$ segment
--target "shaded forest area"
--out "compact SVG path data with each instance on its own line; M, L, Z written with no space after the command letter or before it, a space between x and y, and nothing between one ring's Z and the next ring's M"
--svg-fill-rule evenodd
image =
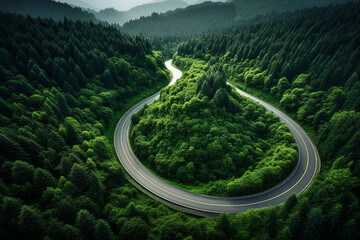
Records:
M1 151L0 180L0 232L3 239L41 239L46 235L52 239L91 239L95 237L99 239L113 238L113 232L117 233L121 230L121 236L126 238L129 233L126 229L134 225L147 229L147 224L140 218L129 219L140 214L134 203L137 194L134 189L126 185L123 171L114 154L113 147L103 133L108 128L115 112L124 110L125 105L131 97L150 90L156 91L168 82L169 74L164 65L162 56L153 52L149 42L145 39L124 34L113 28L87 23L68 21L60 22L22 17L8 14L1 14L0 65L0 147ZM115 223L123 216L121 227ZM147 234L146 230L136 234Z
M186 65L191 65L182 78L173 86L162 90L159 99L134 115L132 119L133 127L131 135L132 148L140 160L161 176L181 184L191 185L188 189L195 189L197 193L222 196L238 196L256 193L266 190L280 182L288 176L294 168L298 159L297 148L294 139L286 125L280 122L278 118L257 103L238 94L226 83L226 78L219 65L210 67L204 63L197 62L192 64L191 59L181 60L177 58L174 63L181 66Z

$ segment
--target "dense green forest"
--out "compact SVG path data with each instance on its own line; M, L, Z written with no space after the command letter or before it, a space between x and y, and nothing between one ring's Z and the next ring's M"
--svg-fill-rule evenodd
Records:
M159 51L162 53L165 59L171 59L177 51L179 44L198 36L199 35L193 34L184 34L180 36L181 35L171 34L139 34L144 37L148 39L148 40L151 44L154 50Z
M233 0L226 3L205 2L201 4L193 5L183 9L179 9L160 14L155 13L150 16L144 17L130 21L124 24L124 30L131 32L136 32L156 34L175 34L181 37L184 34L200 34L205 32L214 31L233 23L236 25L243 23L239 20L246 20L253 21L258 16L264 14L273 14L277 12L281 12L315 6L326 6L332 4L337 4L352 1L350 0Z
M235 84L278 104L303 124L307 124L314 130L322 161L322 169L308 189L299 196L292 195L283 205L249 211L235 215L223 214L216 218L197 218L171 209L140 193L126 181L126 176L115 156L112 141L113 122L118 120L126 108L165 85L168 79L161 55L152 50L151 43L143 37L121 33L114 28L65 20L58 22L0 14L0 212L0 234L3 239L224 239L360 239L359 191L360 85L359 81L360 45L359 2L346 5L311 9L259 18L256 23L245 24L180 45L176 62L185 70L185 77L190 79L197 76L186 76L190 64L211 66L218 62L227 79Z
M295 141L285 124L259 104L239 95L227 83L221 67L217 66L208 67L205 63L193 63L187 58L182 63L179 59L174 63L186 70L186 74L177 84L162 91L159 100L135 114L132 119L133 127L131 138L134 152L141 160L158 174L177 183L192 185L191 190L195 189L198 193L210 195L235 196L253 194L267 189L277 184L287 177L295 167L298 158ZM192 188L199 185L201 188Z
M360 53L360 20L358 16L360 3L347 4L349 5L327 8L315 8L302 11L295 15L287 13L279 15L273 19L265 19L260 23L231 28L219 34L209 34L200 39L194 39L179 46L178 52L179 56L191 56L205 60L211 63L221 62L224 67L225 73L230 81L235 82L264 91L279 100L280 104L289 112L295 113L300 120L310 124L318 131L323 124L329 121L335 113L341 110L360 110L360 98L358 73L360 69L359 65Z
M26 16L28 15L33 17L50 18L61 21L66 18L73 20L87 21L91 21L95 23L101 22L91 13L84 11L80 8L74 8L70 5L50 0L0 0L0 12L14 13L21 14Z
M139 217L145 209L136 206L136 191L126 185L123 171L114 155L112 146L104 135L104 131L110 126L114 113L125 110L125 105L131 97L146 91L154 92L168 82L169 75L163 63L163 56L153 52L147 40L121 33L114 28L86 23L68 21L58 22L1 14L0 65L1 82L0 117L0 171L1 175L0 184L0 233L3 239L41 239L46 235L52 239L110 238L121 229L121 236L126 238L134 226L146 229L137 235L147 234L147 222Z
M184 9L179 9L160 14L154 13L150 16L141 18L136 20L131 20L123 25L124 30L131 32L136 32L156 34L173 34L180 36L184 34L197 34L223 27L232 22L236 15L235 5L228 3L222 3L204 2L206 3L190 6Z
M358 229L359 219L359 210L360 146L360 81L359 77L360 69L360 3L351 3L341 6L308 9L294 13L286 13L271 17L264 18L262 22L245 26L234 27L219 33L210 34L198 39L194 39L178 47L178 58L183 61L187 61L184 57L197 59L212 65L220 63L227 79L238 86L249 90L276 103L305 125L311 126L317 137L316 141L322 161L322 171L310 188L300 199L307 199L308 209L312 208L320 215L315 218L318 224L327 229L331 228L331 223L335 208L344 209L351 206L352 210L346 214L342 211L340 225L346 228L353 224L353 230ZM316 238L327 236L323 231ZM309 217L313 214L312 210L307 214L302 215ZM297 231L290 226L290 232ZM342 235L349 230L342 229ZM321 195L321 200L316 198Z

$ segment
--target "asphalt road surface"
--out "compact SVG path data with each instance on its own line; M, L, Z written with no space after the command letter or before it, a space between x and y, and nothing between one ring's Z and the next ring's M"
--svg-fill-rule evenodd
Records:
M305 190L312 181L316 173L320 168L320 160L315 146L307 134L298 124L285 114L272 106L236 88L237 92L261 104L268 110L274 113L283 122L288 126L298 145L299 159L298 163L294 170L288 178L276 186L264 192L258 194L241 197L232 197L232 198L208 196L194 193L176 187L160 179L150 172L137 158L130 147L129 138L129 131L131 123L131 118L133 114L142 108L145 104L149 104L159 97L159 92L135 105L123 115L116 127L114 137L114 142L118 158L125 169L132 178L136 182L149 192L161 199L172 204L201 213L208 213L215 214L224 212L233 213L239 213L254 208L260 208L284 203L287 198L292 194L299 194ZM174 84L182 75L181 71L172 66L172 60L165 62L167 67L173 74L173 79L169 85Z

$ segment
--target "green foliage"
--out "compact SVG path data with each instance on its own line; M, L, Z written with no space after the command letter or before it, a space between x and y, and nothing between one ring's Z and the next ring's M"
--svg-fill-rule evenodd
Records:
M136 189L124 187L125 181L124 173L104 132L113 121L114 112L124 112L127 103L140 93L157 91L158 87L165 84L169 78L162 55L153 51L148 41L142 37L121 33L114 28L88 23L65 20L61 22L45 19L35 19L7 14L0 14L1 28L1 54L0 69L1 75L0 92L0 234L5 239L36 239L40 238L63 239L97 239L114 238L114 233L118 234L116 214L131 201L136 201ZM142 206L133 213L135 217L144 212ZM146 63L146 59L151 59L151 65ZM150 203L148 209L155 209Z
M139 217L132 217L124 222L121 228L120 232L121 234L120 235L125 239L137 240L146 239L147 237L148 226L147 226L146 222Z
M238 214L234 221L240 226L236 236L241 239L356 239L360 235L355 230L359 225L359 198L358 193L360 172L359 157L359 87L359 45L353 36L360 34L358 12L360 8L359 3L350 3L345 5L322 8L314 8L296 12L258 18L255 23L241 24L220 32L206 35L198 39L194 39L179 46L176 62L181 69L188 70L192 64L219 64L225 75L232 83L257 93L260 98L265 96L303 123L313 126L321 159L321 171L307 190L299 196L292 195L281 207ZM257 174L255 169L253 181L244 182L254 188L263 183L267 183L266 174ZM274 156L278 154L282 157L289 158L294 157L292 151L280 146ZM238 191L242 190L235 179L228 187ZM225 48L218 48L222 42L228 43ZM287 138L286 134L278 138Z
M86 167L80 165L76 163L72 166L69 176L69 180L82 191L83 191L87 190L90 186L91 182L91 174L90 170Z
M93 237L95 232L95 226L96 222L95 217L86 210L83 210L83 209L79 211L76 218L76 226L84 236L88 239L89 239Z
M98 220L95 226L95 240L110 240L114 239L114 234L113 234L111 229L108 223L105 221L101 219L99 220Z
M236 196L259 192L275 185L286 177L291 172L297 161L297 153L293 146L294 141L289 131L284 124L280 123L276 117L269 113L259 105L237 94L226 84L225 77L220 66L208 67L201 62L194 62L188 71L184 73L184 79L180 79L175 85L163 90L159 100L135 114L133 118L133 130L131 136L133 147L137 156L161 176L180 183L200 186L200 193ZM182 65L191 59L176 59L175 64Z
M183 9L178 9L160 14L155 13L150 16L134 20L131 20L123 25L124 30L132 32L138 32L150 34L167 34L178 35L180 36L184 34L196 34L213 29L220 28L230 23L235 19L236 13L234 5L230 3L220 3L206 2L202 4L193 5Z
M251 211L235 215L222 215L219 219L197 218L174 211L143 195L126 183L123 171L112 153L99 158L101 152L95 153L94 141L109 129L110 123L102 116L125 110L126 103L135 96L166 82L166 71L158 54L152 53L150 43L142 37L120 33L114 29L80 22L43 20L1 14L0 64L0 232L2 239L85 239L85 233L90 239L112 237L111 231L119 238L126 236L143 239L303 239L307 238L328 239L359 239L359 233L359 149L358 115L360 104L358 21L359 4L353 3L348 5L309 9L303 11L257 19L258 23L254 25L244 24L238 29L240 34L233 37L230 30L218 40L210 35L183 45L178 50L203 58L206 62L189 59L185 61L177 60L178 65L188 71L193 64L206 72L209 65L217 62L228 80L249 86L265 93L272 93L278 102L286 95L283 105L301 120L313 126L319 137L317 144L322 158L322 169L308 189L299 196L292 195L283 205ZM213 127L202 120L197 127L211 138L218 138L210 142L204 141L204 150L211 142L218 148L216 141L226 153L229 143L243 147L245 141L253 140L242 136L254 134L256 139L271 130L275 139L287 139L291 136L279 125L267 130L269 115L260 120L261 110L252 104L236 110L237 103L243 101L228 91L229 106L217 107L214 101L200 92L196 93L198 73L191 72L186 76L193 91L176 90L175 99L165 89L162 94L163 102L172 101L158 111L181 113L168 120L177 119L178 125L171 126L164 135L173 132L185 133L187 119L180 115L199 115L198 106L213 107L213 112L203 111L201 116L208 117L214 114L222 120L237 110L253 121L255 126L243 129L233 139L241 139L243 143L220 139L237 126ZM260 140L254 150L247 146L239 156L230 152L228 158L240 166L257 161L256 154L266 155L259 150L268 147ZM83 194L68 178L74 164L90 173L91 186ZM185 162L184 153L193 154L197 149L183 144L180 157L174 155L171 171L175 177L179 163L188 175L197 170L195 161ZM68 145L65 124L66 117L74 118L80 125L80 141L74 145ZM100 77L107 69L115 82L113 86L106 89ZM145 66L145 55L151 55L158 65L156 72ZM290 83L281 96L277 87L282 76ZM218 182L208 189L226 189L226 184ZM291 158L292 154L280 146L278 153ZM199 135L191 138L191 144L202 145ZM198 153L200 158L206 155L206 151ZM39 196L41 189L52 183ZM106 141L100 141L100 146L106 146ZM167 162L163 155L160 162ZM143 126L150 132L151 126ZM180 105L179 100L189 103ZM159 127L166 124L159 121ZM210 81L207 86L215 86Z
M33 178L35 172L35 168L32 165L22 161L17 160L17 161L14 162L11 169L12 177L13 182L19 184L23 184L26 182L31 182Z
M55 1L47 0L35 0L31 2L31 3L25 0L15 0L10 2L1 2L0 7L3 12L8 12L32 16L32 17L51 18L55 20L62 21L65 19L71 19L75 21L77 20L84 21L91 21L96 23L100 22L93 14L85 11L78 7L75 8L67 4ZM33 55L38 55L35 51Z
M56 183L55 179L49 171L39 168L38 167L35 171L34 178L33 183L34 181L34 186L39 193L41 193L48 187L55 187Z
M42 229L44 222L40 212L36 209L32 207L24 205L21 209L19 216L19 226L21 233L31 239L35 239L43 236L43 231Z

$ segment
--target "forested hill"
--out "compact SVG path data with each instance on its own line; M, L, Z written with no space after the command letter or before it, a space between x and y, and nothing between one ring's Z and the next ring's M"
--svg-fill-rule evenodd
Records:
M132 19L137 19L141 17L150 16L154 12L158 13L162 13L179 8L183 8L189 5L180 0L165 0L165 1L146 4L140 5L131 9L127 11L119 11L113 8L108 8L101 10L98 12L92 11L99 20L106 21L109 23L118 24L122 25Z
M237 6L238 19L247 19L261 14L265 14L273 12L279 12L290 11L317 6L327 6L333 4L333 5L338 4L345 3L353 0L233 0L233 3Z
M130 21L124 24L124 29L131 32L138 32L155 34L176 34L180 35L185 34L196 34L216 30L221 28L227 26L235 20L246 20L259 15L264 15L273 13L301 9L316 6L326 6L331 4L335 4L348 2L352 0L265 0L234 0L227 3L219 3L207 2L187 7L187 8L168 12L164 14L154 14L151 16Z
M190 6L184 9L179 9L161 14L155 13L148 17L144 17L136 20L132 20L124 24L124 30L131 32L136 32L156 34L175 34L179 35L186 34L197 34L225 26L233 21L236 15L235 5L227 3L220 3L206 2L202 4Z
M321 157L321 171L307 191L298 197L299 201L295 211L288 215L280 233L287 239L359 239L359 216L360 134L360 2L320 8L313 8L266 18L259 23L234 27L220 33L206 35L199 39L194 39L179 46L177 59L184 61L188 58L203 60L210 64L220 63L229 81L281 107L310 130L314 132L313 136Z
M139 225L146 227L138 233L139 239L145 239L147 234L147 223L139 217L142 211L136 210L136 190L125 185L125 179L120 165L115 157L113 148L103 133L110 126L114 112L123 111L133 96L143 93L151 94L157 91L169 81L169 75L164 65L162 56L152 52L149 42L143 38L121 33L114 28L82 22L64 21L58 22L46 19L37 19L0 13L0 184L0 234L2 239L42 239L46 236L50 239L113 239L115 232L118 236L123 224L125 229L121 231L121 238L127 239L134 234L129 226ZM118 218L122 218L122 224L117 224ZM130 221L126 218L136 217Z
M194 39L179 46L178 53L183 56L190 54L199 58L208 59L212 56L225 56L229 59L253 61L248 65L254 68L252 74L248 76L245 71L239 80L243 80L248 84L271 91L280 98L284 92L275 84L277 79L284 78L289 86L300 87L311 86L311 91L326 91L335 86L347 87L349 91L356 82L349 80L353 74L359 72L360 42L360 20L358 16L360 9L360 3L352 3L347 5L324 8L315 8L303 10L295 13L286 13L262 18L260 23L230 28L222 32L206 35L199 39ZM349 109L351 104L360 103L360 99L350 99L345 104ZM308 74L301 77L301 83L298 78L299 74ZM263 73L260 77L252 78L259 73ZM272 76L267 79L262 79L267 75ZM355 109L360 110L358 105ZM291 111L296 109L290 107Z
M6 13L14 13L21 14L27 16L46 18L51 18L55 20L61 20L61 21L65 18L71 19L73 20L90 21L97 23L100 21L91 13L81 10L81 8L74 8L67 4L62 3L51 0L0 0L0 12Z
M189 5L185 2L181 0L162 0L164 1L159 1L147 4L140 5L133 8L127 11L127 15L128 14L134 18L138 18L142 16L148 16L152 14L154 12L160 13L164 13L168 11L173 10L180 8L184 8L188 6Z

